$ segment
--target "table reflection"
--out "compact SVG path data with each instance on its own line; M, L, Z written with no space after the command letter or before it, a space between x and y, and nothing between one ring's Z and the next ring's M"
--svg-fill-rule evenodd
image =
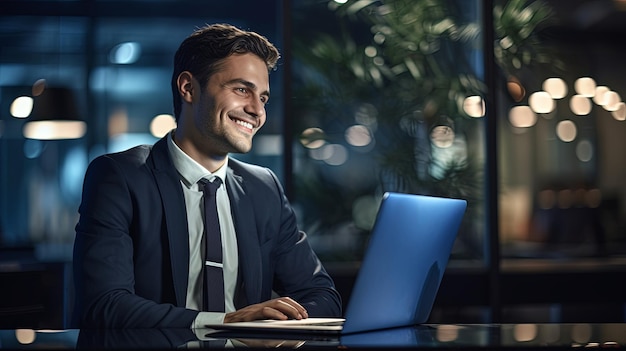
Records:
M187 344L198 340L193 329L181 329L84 329L80 331L76 345L77 349L91 350L98 349L173 349L181 347Z
M393 349L406 348L410 349L457 348L508 349L515 347L523 347L528 349L567 348L579 347L590 348L626 348L626 323L588 324L583 323L561 324L528 324L433 324L338 336L323 336L310 334L236 333L226 333L208 329L103 329L81 330L36 330L30 329L0 330L0 350L21 349L61 350L80 349L93 350L114 349L144 349L159 350L185 348L213 349L218 348L244 348L253 349L276 348L301 349L339 349L378 348Z

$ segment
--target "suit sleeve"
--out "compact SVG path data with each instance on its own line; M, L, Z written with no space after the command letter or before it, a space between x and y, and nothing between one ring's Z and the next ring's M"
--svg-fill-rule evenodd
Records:
M83 196L79 211L80 218L76 226L76 236L74 246L74 272L75 298L74 323L78 327L117 328L190 327L198 312L169 304L156 302L142 297L135 294L134 259L135 243L130 231L133 225L136 199L126 178L138 175L131 169L124 169L118 163L107 156L101 156L93 161L87 169L83 186Z
M280 233L276 249L274 253L276 260L274 270L276 278L274 288L279 295L292 297L306 308L310 317L338 317L342 316L341 299L332 279L310 245L306 233L298 229L294 212L285 195L281 185L274 174L270 171L280 195Z

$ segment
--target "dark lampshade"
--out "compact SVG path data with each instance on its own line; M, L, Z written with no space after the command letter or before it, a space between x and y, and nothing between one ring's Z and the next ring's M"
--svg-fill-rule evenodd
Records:
M46 87L40 95L34 97L34 104L32 113L30 118L24 126L23 133L26 138L46 140L63 139L72 139L81 138L86 133L86 123L79 118L77 107L73 92L70 89L62 87Z

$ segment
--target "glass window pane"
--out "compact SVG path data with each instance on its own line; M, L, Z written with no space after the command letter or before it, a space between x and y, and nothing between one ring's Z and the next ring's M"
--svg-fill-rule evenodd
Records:
M623 77L625 68L620 62L624 52L623 46L610 39L623 36L624 28L621 12L610 2L581 1L573 4L556 1L526 3L497 1L495 10L496 52L501 74L499 118L500 237L503 256L511 258L572 258L623 255L626 251L624 165L625 129L623 97L626 93Z
M295 198L303 228L311 237L319 254L327 261L358 261L361 257L383 193L389 191L468 199L469 207L451 259L474 260L481 264L485 256L484 123L484 92L479 1L395 1L380 2L301 1L293 4L293 34L292 89L293 141Z
M180 6L179 2L145 2L146 6L131 6L118 2L96 1L97 16L93 16L92 7L81 4L66 4L58 7L54 2L42 3L30 1L14 2L0 13L0 161L0 248L22 246L31 250L35 247L50 259L70 260L83 178L88 161L105 152L121 150L138 144L153 143L162 134L153 134L152 121L172 113L170 80L174 53L180 42L196 28L207 23L226 22L261 33L283 50L280 1L239 0L235 2L187 2L187 6ZM87 121L86 135L76 140L36 140L24 138L23 129L29 115L11 116L11 106L17 97L34 97L34 83L44 78L47 86L71 88L80 117ZM273 97L267 108L268 119L250 154L237 157L272 168L280 178L284 178L282 134L283 130L283 73L279 70L271 75L270 83ZM59 14L55 16L42 16L43 12ZM61 252L49 252L58 248Z

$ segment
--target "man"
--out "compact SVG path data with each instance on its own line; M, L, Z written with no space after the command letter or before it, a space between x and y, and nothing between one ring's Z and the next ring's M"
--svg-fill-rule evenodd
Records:
M341 316L341 302L332 280L307 242L306 235L298 229L294 213L275 174L266 168L248 164L228 157L229 153L245 153L251 149L253 137L266 121L265 106L269 99L269 74L279 58L278 50L264 37L229 25L219 24L200 28L182 42L175 56L172 88L177 128L152 146L139 146L120 153L104 155L92 161L85 175L74 249L75 317L79 327L131 328L200 327L208 323L223 323L261 319L299 319L311 316ZM205 279L204 239L204 232L202 179L216 180L221 183L216 192L223 261L212 265L223 269L223 289L211 279ZM201 312L206 293L223 292L223 311Z

